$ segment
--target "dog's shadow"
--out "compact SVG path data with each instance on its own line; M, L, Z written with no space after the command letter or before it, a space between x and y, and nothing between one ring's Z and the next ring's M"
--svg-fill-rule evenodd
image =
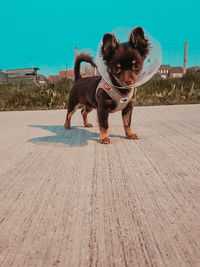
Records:
M64 126L52 125L49 126L45 125L29 125L29 127L31 127L43 129L51 132L57 135L52 136L49 136L37 137L27 140L29 141L26 141L34 144L48 144L52 143L63 144L73 147L77 147L84 146L88 145L88 140L93 141L99 143L99 133L92 132L81 126L77 127L73 127L72 126L70 130L66 130L65 131ZM111 135L111 137L113 137L124 138L124 137L117 135Z

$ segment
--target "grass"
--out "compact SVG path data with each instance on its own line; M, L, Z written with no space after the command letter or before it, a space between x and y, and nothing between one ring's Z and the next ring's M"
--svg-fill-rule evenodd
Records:
M139 106L142 105L162 105L185 104L195 104L200 103L200 73L190 73L185 75L181 78L159 79L153 79L148 82L140 87L136 88L136 100L135 104Z
M63 109L67 108L69 92L74 82L70 79L65 79L52 83L48 82L47 84L39 87L33 84L25 84L21 83L15 84L0 84L0 111L17 110L26 110L49 109ZM169 79L152 79L148 82L140 87L136 88L136 99L135 106L154 105L188 104L195 104L200 103L200 73L188 73L181 78Z
M48 83L40 87L34 84L25 84L21 83L17 84L0 84L0 111L17 110L26 110L49 109L59 109L66 108L68 103L68 98L70 89L73 85L73 81L70 79L65 79L59 81L55 83Z

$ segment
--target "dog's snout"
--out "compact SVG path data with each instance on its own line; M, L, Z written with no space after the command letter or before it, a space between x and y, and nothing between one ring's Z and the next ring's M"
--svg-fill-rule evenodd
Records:
M126 86L127 85L131 85L133 82L130 80L126 80L128 81L125 81Z

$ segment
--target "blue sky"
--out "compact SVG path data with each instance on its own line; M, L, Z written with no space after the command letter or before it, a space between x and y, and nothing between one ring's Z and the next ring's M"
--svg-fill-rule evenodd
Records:
M109 1L102 0L98 2L94 1L66 1L60 0L54 1L48 0L33 0L4 1L0 0L0 68L4 70L13 68L36 67L40 69L39 73L47 74L57 74L59 70L65 69L68 64L68 69L73 67L74 55L74 47L77 46L79 51L86 48L95 54L98 44L104 33L109 32L118 27L125 26L131 27L138 26L142 26L154 37L160 41L163 52L163 64L169 64L176 66L183 64L183 59L184 45L185 41L189 41L188 54L188 66L196 65L200 65L200 1L194 0L187 1L165 0L148 1L144 0L138 1Z

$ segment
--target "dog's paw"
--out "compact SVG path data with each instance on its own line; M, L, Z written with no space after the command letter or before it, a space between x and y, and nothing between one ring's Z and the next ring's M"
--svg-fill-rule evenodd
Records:
M134 140L138 140L139 139L137 135L138 134L131 133L133 134L128 135L127 137L130 139Z
M64 126L65 130L69 130L71 127L70 126L65 124Z
M90 128L88 127L93 127L93 125L89 123L84 125L86 126L84 127Z
M101 138L100 141L101 144L109 144L110 142L110 138L108 137L104 137L106 138Z

